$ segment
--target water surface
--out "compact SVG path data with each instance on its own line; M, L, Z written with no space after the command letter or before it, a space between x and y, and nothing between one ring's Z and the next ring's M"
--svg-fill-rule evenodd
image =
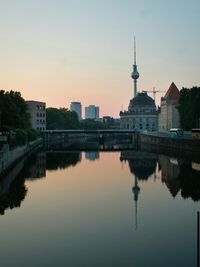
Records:
M0 247L0 264L5 267L20 266L31 266L106 267L118 267L175 266L196 266L196 213L199 209L200 191L200 167L198 163L151 153L135 151L123 151L121 152L46 152L39 152L17 166L15 170L1 181L0 208L0 234L1 238Z

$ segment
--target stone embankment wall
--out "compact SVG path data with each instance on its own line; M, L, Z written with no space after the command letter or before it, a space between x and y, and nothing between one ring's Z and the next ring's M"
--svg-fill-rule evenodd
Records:
M1 145L0 150L0 176L4 174L8 169L20 159L27 154L40 145L42 145L42 139L38 139L34 141L22 146L17 147L11 150L10 149L8 144L5 144Z
M138 140L141 145L145 144L149 144L152 146L163 148L166 148L181 151L200 152L200 138L196 138L168 137L164 136L150 135L142 133L140 133L139 140Z

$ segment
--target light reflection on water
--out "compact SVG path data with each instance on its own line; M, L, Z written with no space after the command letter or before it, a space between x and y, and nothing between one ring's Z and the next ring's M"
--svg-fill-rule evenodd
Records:
M200 192L200 172L199 163L152 153L138 151L102 152L40 152L31 156L28 160L17 165L10 174L0 182L0 211L3 216L0 217L1 235L0 249L1 253L0 262L1 266L67 266L71 267L94 266L138 266L195 266L196 260L196 213L199 208Z

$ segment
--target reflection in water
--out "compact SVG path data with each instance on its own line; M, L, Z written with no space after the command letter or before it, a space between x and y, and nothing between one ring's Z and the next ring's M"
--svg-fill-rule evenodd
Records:
M120 161L128 161L130 171L134 176L134 185L132 189L133 195L134 195L135 209L135 228L137 231L137 219L138 221L137 214L137 206L138 196L140 192L140 188L138 185L138 180L145 180L147 181L150 176L154 173L155 173L157 161L157 155L140 151L121 151Z
M199 168L194 169L194 166L199 166L199 164L194 162L192 163L188 161L171 158L168 157L163 155L159 155L159 163L161 167L162 173L162 182L164 182L169 190L172 196L175 198L179 191L181 192L181 196L184 198L190 198L194 201L196 201L200 200L200 170L197 169Z
M40 152L19 163L0 183L0 213L5 215L0 221L2 231L0 244L1 254L0 262L1 266L67 266L74 267L89 266L154 266L158 267L179 266L185 267L194 266L194 223L193 218L199 203L193 203L200 199L200 176L199 163L187 161L161 155L136 151L130 151L103 153L94 163L85 159L81 160L81 152ZM133 223L130 217L130 212L133 208L135 213L135 232L133 228ZM6 209L12 209L20 206L20 212L5 212ZM119 160L129 162L125 167L121 168ZM26 184L29 190L25 205L21 205L27 194ZM92 160L99 155L94 153L87 158ZM166 250L170 247L170 258L166 254ZM155 172L159 180L153 181ZM182 198L190 198L185 202ZM177 252L177 248L181 251L181 255ZM187 240L187 246L182 240ZM37 179L44 177L47 179ZM12 257L8 257L11 253Z
M148 153L140 151L122 151L121 154L120 160L124 161L128 161L130 170L131 173L137 176L139 180L148 180L149 177L155 172L157 160L157 156L156 154Z
M199 201L200 199L200 171L194 170L192 167L192 166L191 162L187 163L183 163L181 167L180 172L179 178L180 182L181 196L184 198L190 198L194 201Z
M25 198L27 193L27 189L25 185L25 180L29 180L34 181L46 177L46 169L50 170L54 170L67 168L70 166L74 166L81 161L81 153L79 152L64 153L52 152L47 153L43 151L41 151L32 154L29 158L21 160L11 171L0 180L0 214L3 215L6 209L12 209L16 207L20 207L22 202Z
M162 172L162 176L161 178L163 183L165 183L171 194L174 198L176 196L180 189L180 182L179 178L180 170L180 163L177 159L171 158L168 157L163 155L159 155L159 162Z
M132 189L134 195L135 209L135 230L137 230L137 205L138 197L140 190L140 186L139 188L138 183L137 176L135 176L135 181L134 185Z
M122 151L120 157L120 161L128 161L130 171L134 176L134 184L132 190L134 196L135 208L135 220L136 218L135 226L137 230L137 205L140 188L138 182L143 181L148 181L149 178L153 173L156 177L156 171L157 161L161 172L161 181L165 184L173 198L175 198L179 192L183 198L190 198L194 201L200 201L200 164L197 162L191 162L161 155L139 151ZM82 159L82 152L74 151L76 152L51 152L39 151L39 152L31 155L28 159L20 161L0 182L0 214L4 214L4 211L9 208L20 207L21 203L24 199L27 193L27 190L24 183L26 179L34 181L34 180L46 177L46 170L52 170L65 169L71 166L76 166ZM94 151L90 152L85 152L85 159L92 161L99 159L99 151Z
M25 180L25 173L27 170L25 165L24 164L24 160L21 161L21 162L16 165L15 166L8 174L1 179L0 184L0 214L2 215L4 214L6 209L12 209L16 207L20 207L21 203L24 199L27 193L27 190L24 184Z
M89 152L85 152L85 159L87 159L91 161L93 161L97 159L99 159L99 151L87 151Z
M30 165L30 166L27 179L32 180L39 179L45 177L46 177L46 152L40 152L32 154L30 158L29 157Z
M48 170L52 170L63 169L70 167L68 166L72 166L74 167L79 162L81 162L82 157L82 153L80 152L64 152L60 151L62 152L47 152L46 163L46 167Z

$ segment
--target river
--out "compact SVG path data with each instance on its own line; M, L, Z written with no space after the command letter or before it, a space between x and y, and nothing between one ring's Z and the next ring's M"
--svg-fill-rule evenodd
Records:
M200 163L183 159L139 151L95 152L49 152L39 151L21 163L9 174L0 181L0 266L7 267L59 266L76 267L144 267L148 266L161 267L183 267L196 266L197 251L196 242L196 218L200 205Z

